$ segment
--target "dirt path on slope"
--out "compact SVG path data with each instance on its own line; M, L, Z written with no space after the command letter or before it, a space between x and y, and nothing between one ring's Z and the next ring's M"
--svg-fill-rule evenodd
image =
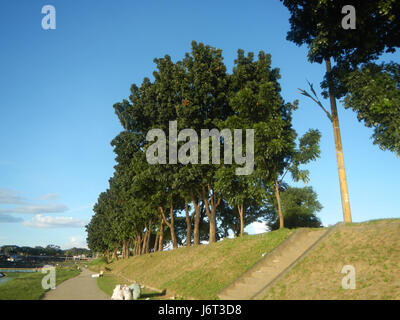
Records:
M51 290L47 292L44 296L43 300L110 300L109 296L98 288L97 283L97 278L93 278L90 276L94 273L86 269L82 269L84 270L76 277L69 279L57 286L55 290Z

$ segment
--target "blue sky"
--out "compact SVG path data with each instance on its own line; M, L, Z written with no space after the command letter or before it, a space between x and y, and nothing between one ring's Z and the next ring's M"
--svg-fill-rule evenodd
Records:
M190 49L190 41L195 40L223 49L224 60L230 71L238 48L255 52L263 50L272 55L273 66L281 69L282 95L286 101L300 100L300 107L294 114L294 126L300 135L310 128L318 128L322 134L321 146L322 154L318 161L308 166L312 185L324 207L319 216L325 225L342 221L342 213L332 127L325 115L318 107L298 93L297 88L306 88L306 79L318 86L324 73L324 65L307 63L305 47L297 47L286 39L289 15L286 9L278 0L258 1L195 1L191 0L107 1L75 1L3 0L0 7L0 244L35 245L57 244L64 247L85 245L84 226L90 219L98 194L106 189L113 172L114 156L109 142L122 130L112 106L128 96L131 83L140 84L145 76L151 77L154 67L153 58L169 54L174 60L182 58ZM358 122L355 113L344 109L339 102L339 113L353 220L360 221L379 218L400 217L399 183L400 179L399 160L393 153L381 151L370 139L372 131ZM42 6L52 4L56 10L56 30L42 30ZM394 54L383 58L399 62L400 54ZM259 232L261 225L248 227L248 232Z

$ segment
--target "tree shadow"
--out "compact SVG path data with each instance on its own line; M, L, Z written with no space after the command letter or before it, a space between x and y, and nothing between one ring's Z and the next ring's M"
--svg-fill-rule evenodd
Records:
M142 293L140 297L140 299L148 299L146 298L153 299L158 297L162 297L166 295L166 291L165 289L161 292L150 292Z

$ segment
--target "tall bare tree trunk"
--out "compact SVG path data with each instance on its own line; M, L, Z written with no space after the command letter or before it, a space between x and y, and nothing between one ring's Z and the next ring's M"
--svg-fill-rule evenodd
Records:
M284 228L284 218L282 210L280 194L279 187L279 183L277 179L275 181L275 194L277 201L278 211L279 219L280 229L283 228Z
M118 246L119 245L115 244L114 245L112 256L112 259L117 260L118 260L117 254Z
M135 245L134 246L134 255L137 256L138 254L138 241L137 236L134 241Z
M164 230L164 221L162 217L161 216L160 229L159 242L158 247L158 251L163 251L163 246Z
M244 231L244 204L243 202L238 205L238 210L240 218L240 235L242 238Z
M132 243L133 241L133 256L136 256L137 243L136 239L133 239Z
M142 237L140 232L139 231L137 238L137 255L141 255L142 243Z
M352 222L351 212L349 200L349 196L346 176L344 160L339 122L337 110L336 100L330 89L329 91L331 108L331 112L335 143L337 162L338 171L340 186L341 195L342 207L344 222L348 223ZM331 64L330 59L325 59L328 76L331 71Z
M175 231L174 220L173 204L171 199L170 204L170 219L171 221L169 226L171 234L171 238L173 246L174 249L178 247L176 235Z
M122 258L125 259L126 257L126 242L124 239L122 242Z
M161 213L165 224L169 227L171 235L172 244L174 249L178 247L177 242L174 225L174 217L172 199L170 202L170 222L167 221L164 210L162 207L159 207L159 209Z
M203 199L204 204L205 202L206 213L208 217L209 221L209 243L215 243L216 241L216 209L219 204L221 199L216 200L214 194L212 194L209 202L207 195L205 187L203 185L202 191ZM211 204L211 209L210 207Z
M142 238L142 240L141 253L139 254L143 255L145 252L145 243L147 234L145 231Z
M152 221L151 218L148 224L147 231L146 229L147 235L145 247L146 249L145 248L145 253L149 253L150 251L150 241L152 225Z
M157 252L158 250L158 243L160 234L158 233L157 232L154 245L153 250L153 252Z
M150 234L149 233L149 229L148 224L145 224L146 231L145 231L143 239L142 252L142 254L146 254L147 252L147 247L148 241L147 241Z
M190 190L191 194L192 204L193 204L195 211L194 216L194 230L193 234L194 246L196 246L200 244L200 234L199 230L200 222L200 214L201 216L200 209L200 201L197 202L193 192L193 189Z
M191 218L189 214L189 210L187 201L185 199L185 212L186 216L185 217L187 229L186 242L186 246L189 247L191 246L191 226Z

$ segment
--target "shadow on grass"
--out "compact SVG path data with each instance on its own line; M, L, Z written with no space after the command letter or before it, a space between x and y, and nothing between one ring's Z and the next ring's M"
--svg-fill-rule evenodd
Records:
M154 299L165 296L166 295L166 291L165 289L161 292L152 292L142 293L140 297L140 299L145 299L147 298Z

